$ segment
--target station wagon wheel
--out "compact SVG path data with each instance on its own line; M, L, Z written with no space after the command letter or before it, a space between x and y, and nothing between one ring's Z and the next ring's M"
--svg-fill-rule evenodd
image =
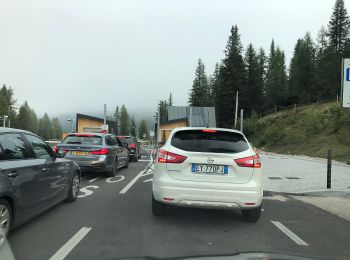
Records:
M69 189L68 196L66 201L71 202L75 201L77 199L80 189L80 180L79 173L77 172L73 175Z
M115 158L114 162L113 163L112 170L109 172L107 174L108 177L115 177L117 175L118 167L118 158Z
M1 236L5 235L5 237L8 235L11 229L12 221L12 213L11 208L9 204L6 200L0 199L0 240L0 244L4 238Z

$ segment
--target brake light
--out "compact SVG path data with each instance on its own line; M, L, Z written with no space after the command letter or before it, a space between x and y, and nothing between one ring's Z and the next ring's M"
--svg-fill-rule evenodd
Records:
M92 137L96 135L92 134L74 134L74 136L81 137Z
M130 148L136 148L136 144L132 143L127 146Z
M161 163L180 163L184 162L187 158L188 157L176 154L166 151L162 149L160 149L158 153L158 162Z
M107 155L110 151L110 150L106 148L102 148L102 149L91 151L90 153L94 155Z
M216 133L217 131L218 130L208 129L203 129L202 132L209 133Z
M58 153L59 149L56 145L53 149L54 152L57 153Z
M233 160L237 163L238 166L243 167L257 168L261 168L261 162L260 158L258 154L254 154L256 155L244 158L237 159Z

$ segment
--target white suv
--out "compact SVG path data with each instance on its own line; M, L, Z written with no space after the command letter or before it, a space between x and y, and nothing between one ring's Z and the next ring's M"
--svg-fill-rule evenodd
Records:
M254 222L259 220L261 213L261 205L263 196L261 164L259 156L255 153L246 138L241 132L229 129L193 127L175 128L171 133L165 145L158 150L153 178L152 212L156 217L165 214L167 205L190 207L230 209L239 207L242 211L243 216L247 221Z

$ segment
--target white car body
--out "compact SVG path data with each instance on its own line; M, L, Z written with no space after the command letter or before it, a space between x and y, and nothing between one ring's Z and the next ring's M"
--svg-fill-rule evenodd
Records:
M214 208L228 209L239 208L243 210L250 209L259 208L262 202L263 195L261 163L258 156L252 148L246 138L241 132L229 129L193 127L174 128L164 146L160 148L161 150L187 157L182 163L169 163L159 162L159 157L163 156L158 153L155 163L155 171L153 177L153 185L152 187L154 200L162 204L187 207ZM241 135L246 143L248 149L244 151L236 153L223 153L195 152L182 150L172 145L172 139L177 132L186 130L213 131L217 131L232 132ZM228 170L227 174L208 174L192 173L192 164L221 165L228 165ZM257 160L253 162L256 167L239 166L235 160L253 156Z

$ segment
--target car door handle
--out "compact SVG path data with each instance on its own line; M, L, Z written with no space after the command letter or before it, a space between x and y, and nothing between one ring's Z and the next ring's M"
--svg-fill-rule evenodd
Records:
M7 176L11 178L15 178L19 175L18 174L17 170L14 170L7 174Z

